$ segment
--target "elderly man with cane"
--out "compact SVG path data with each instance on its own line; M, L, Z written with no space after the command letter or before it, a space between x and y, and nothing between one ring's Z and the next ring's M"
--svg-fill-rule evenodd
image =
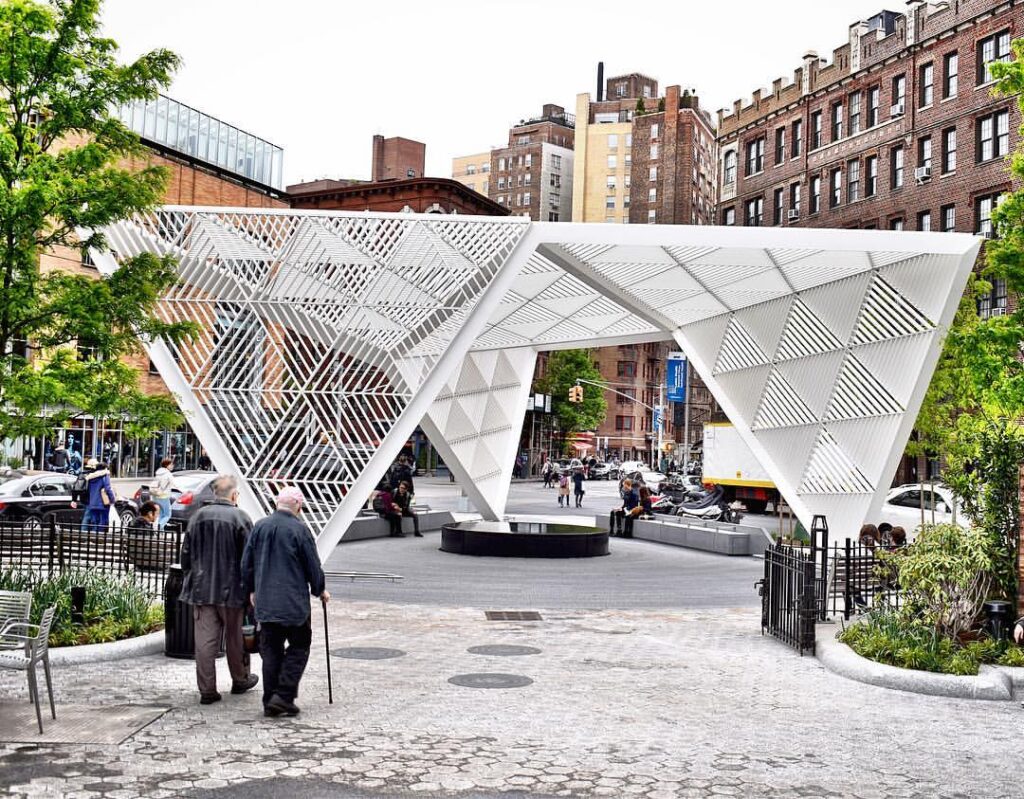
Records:
M300 681L308 661L312 635L309 596L317 596L325 606L331 597L325 589L325 576L321 567L313 534L300 518L304 496L298 488L286 487L278 494L275 512L255 524L242 556L242 575L246 590L251 593L256 619L261 624L260 651L263 667L263 703L265 716L296 715L301 711L295 703Z

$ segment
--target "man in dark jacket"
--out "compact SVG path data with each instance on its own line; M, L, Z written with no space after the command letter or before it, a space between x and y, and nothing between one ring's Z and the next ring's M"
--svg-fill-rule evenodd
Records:
M392 493L395 493L402 482L407 482L410 493L414 494L413 471L406 459L403 455L393 466L390 473L389 487L392 489Z
M110 507L115 501L115 497L108 470L105 464L98 463L95 458L91 458L86 465L89 470L86 474L86 509L82 524L82 531L106 531L108 527Z
M246 545L242 560L242 573L246 589L253 594L256 619L261 624L260 645L264 679L263 702L265 716L296 715L300 712L294 701L308 660L312 633L309 595L318 597L326 605L330 598L312 533L300 517L304 497L299 489L286 486L277 496L277 511L255 525Z
M223 636L232 682L232 694L241 694L255 686L259 679L250 673L248 656L243 647L242 626L247 597L241 574L241 559L252 524L247 514L236 506L239 493L235 477L221 475L211 483L215 500L196 512L189 524L181 552L181 564L184 574L181 600L193 606L196 674L202 704L210 704L222 699L217 690L216 663L220 642Z

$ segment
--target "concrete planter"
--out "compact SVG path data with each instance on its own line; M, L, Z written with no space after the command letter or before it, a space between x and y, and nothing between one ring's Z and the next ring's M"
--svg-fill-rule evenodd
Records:
M164 632L162 629L139 637L114 642L50 648L49 655L51 664L64 666L126 659L162 653L164 644Z
M825 668L849 679L880 687L934 696L967 699L1008 701L1014 699L1015 691L1024 689L1024 669L981 665L978 676L958 676L907 669L879 663L860 656L849 647L832 636L833 628L829 627L827 635L817 639L815 655Z

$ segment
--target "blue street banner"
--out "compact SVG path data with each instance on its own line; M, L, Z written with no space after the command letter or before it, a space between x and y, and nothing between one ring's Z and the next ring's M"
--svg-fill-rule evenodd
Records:
M687 368L688 364L683 352L670 352L666 363L667 367L666 372L667 383L666 390L666 398L668 402L682 403L686 401Z

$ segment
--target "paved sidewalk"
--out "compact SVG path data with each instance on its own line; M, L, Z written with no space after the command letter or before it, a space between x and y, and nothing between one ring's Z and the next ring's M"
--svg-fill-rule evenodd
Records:
M478 609L349 602L332 605L332 647L388 647L407 654L382 661L334 658L335 705L327 706L323 641L317 608L313 654L299 703L305 710L294 720L263 719L256 692L206 707L198 706L192 663L152 656L132 662L63 668L55 673L58 703L132 703L169 706L172 710L120 746L0 745L0 791L18 797L219 797L542 796L675 797L720 795L743 796L975 797L1018 796L1021 710L1015 703L955 701L894 692L846 681L758 633L758 614L752 609L545 611L541 622L492 622ZM493 690L455 686L448 678L475 673L503 673L530 678L527 687ZM527 645L542 650L537 654L503 658L468 653L468 647L495 644ZM24 702L23 674L0 673L0 702ZM222 686L227 684L226 665L220 663Z

